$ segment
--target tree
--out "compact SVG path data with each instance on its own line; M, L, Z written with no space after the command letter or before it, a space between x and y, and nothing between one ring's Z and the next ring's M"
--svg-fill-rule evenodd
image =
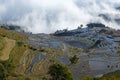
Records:
M80 25L80 27L79 25L77 29L82 29L83 28L83 24Z
M75 56L69 58L69 59L71 63L72 64L76 64L78 62L79 58L78 59L77 55L73 55Z
M59 63L54 63L56 64L51 65L49 68L48 74L50 74L51 78L51 80L73 80L72 75L66 66Z

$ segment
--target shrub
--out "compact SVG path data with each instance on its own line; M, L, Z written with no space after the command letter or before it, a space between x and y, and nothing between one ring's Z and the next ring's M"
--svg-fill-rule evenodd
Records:
M70 72L67 67L59 63L56 63L52 65L49 67L48 75L49 73L51 77L51 80L73 80L72 75Z
M73 55L75 56L69 58L69 59L71 63L72 64L76 64L78 62L79 58L78 59L77 55Z
M18 40L17 45L21 47L24 43L25 42L21 42L19 41Z
M1 63L0 66L0 80L5 80L7 76L7 73L3 65Z
M41 79L43 80L47 80L49 79L45 76Z

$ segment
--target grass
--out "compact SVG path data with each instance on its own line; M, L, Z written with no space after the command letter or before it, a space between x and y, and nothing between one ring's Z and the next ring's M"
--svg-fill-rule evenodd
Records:
M13 65L14 63L16 67L19 65L20 65L20 60L21 62L22 57L24 57L25 52L27 49L27 47L23 45L22 46L18 46L17 43L11 52L10 57L8 61L13 63ZM17 68L15 68L15 69L16 69ZM14 72L15 72L15 71L14 70Z
M0 58L1 58L2 61L1 62L4 66L8 72L9 74L10 72L10 74L15 72L16 70L14 69L16 69L19 64L20 66L20 62L25 53L25 52L28 48L28 47L24 41L27 39L27 36L23 34L22 34L12 31L0 28L0 49L2 54ZM6 60L8 61L5 61Z
M6 43L3 50L2 51L2 55L0 56L0 60L4 61L9 59L9 55L11 51L15 45L15 40L10 39L6 38L4 38L4 39Z
M118 53L117 51L117 54L119 57L120 55L120 46L117 48ZM120 45L120 43L118 44Z
M33 51L29 49L25 51L24 56L21 58L20 63L21 69L19 73L22 74L23 74L27 71L29 70L31 64L34 57L34 55L36 52L37 51Z
M5 45L6 42L5 42L4 38L0 36L0 56L2 56L2 50L4 49Z
M26 49L24 46L18 47L20 46L15 45L15 46L12 50L10 54L9 59L7 61L3 61L1 62L4 66L7 71L7 72L9 75L10 76L16 76L17 74L16 73L16 69L18 66L19 64L20 66L20 60L23 56L24 53Z
M4 47L5 42L3 37L0 36L0 49L1 51Z
M103 77L109 77L113 76L118 77L120 78L120 70L116 70L118 71L111 72L104 75Z
M51 48L45 48L45 50L44 51L49 54L54 55L56 54L55 50L54 50Z
M120 80L120 70L119 70L105 74L101 77L96 78L98 77L95 78L93 77L84 76L76 80Z
M22 41L27 39L27 36L23 34L19 34L19 33L8 30L1 28L0 29L0 35L4 37L5 37L19 41Z
M69 51L71 55L74 54L80 53L83 52L83 49L79 48L70 48Z
M8 80L23 80L21 79L25 80L27 79L27 75L24 74L24 73L30 65L31 64L33 55L35 54L37 50L30 49L29 45L26 42L25 44L25 40L29 39L28 38L26 35L22 34L12 31L0 28L0 49L1 53L0 51L1 56L0 57L1 61L0 62L3 66L5 68L6 72L7 73L9 77L8 76ZM18 67L20 66L23 66L24 70L22 70L22 73L18 73L16 72ZM25 66L24 64L24 59L26 55L30 55L29 59L26 64Z
M42 63L36 63L34 67L33 68L33 74L37 74L36 75L38 74L42 76L47 74L49 66L54 63L50 61L50 58L47 59L43 61L39 61Z

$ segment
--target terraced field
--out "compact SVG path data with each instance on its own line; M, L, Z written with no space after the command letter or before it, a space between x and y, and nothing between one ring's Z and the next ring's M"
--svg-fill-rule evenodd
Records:
M9 55L10 55L12 49L14 48L15 44L16 41L11 39L5 38L4 37L5 43L5 45L3 50L2 51L2 55L0 56L0 60L5 61L9 59Z
M88 76L87 80L89 80L89 77L101 77L105 74L111 72L118 70L120 70L120 55L119 57L120 51L119 47L120 45L119 34L115 37L109 34L104 33L100 34L99 34L93 30L95 29L90 29L89 32L82 31L86 29L86 28L83 29L73 30L66 32L58 33L57 35L51 34L40 34L24 33L20 33L0 28L0 67L4 68L5 72L4 74L6 79L9 80L49 80L50 76L48 73L49 69L50 66L54 64L59 63L66 66L70 71L72 73L73 77L75 80L79 79L83 76ZM67 35L69 32L74 34ZM98 31L102 29L104 29L99 27ZM109 28L104 28L106 29L109 31ZM97 80L102 79L100 78Z

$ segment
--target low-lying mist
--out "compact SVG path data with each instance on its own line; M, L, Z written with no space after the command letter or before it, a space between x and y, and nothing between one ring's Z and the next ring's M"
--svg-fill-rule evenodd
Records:
M120 19L120 10L116 9L116 8L120 7L120 0L0 0L0 23L9 23L22 26L25 30L30 31L34 33L50 33L55 31L58 30L67 28L68 29L73 29L77 27L81 24L85 25L84 26L88 23L93 22L100 22L106 25L116 29L119 29L119 25L120 24L116 23L115 19ZM104 14L110 18L110 20L106 20L104 19L106 18L98 16L101 14Z

